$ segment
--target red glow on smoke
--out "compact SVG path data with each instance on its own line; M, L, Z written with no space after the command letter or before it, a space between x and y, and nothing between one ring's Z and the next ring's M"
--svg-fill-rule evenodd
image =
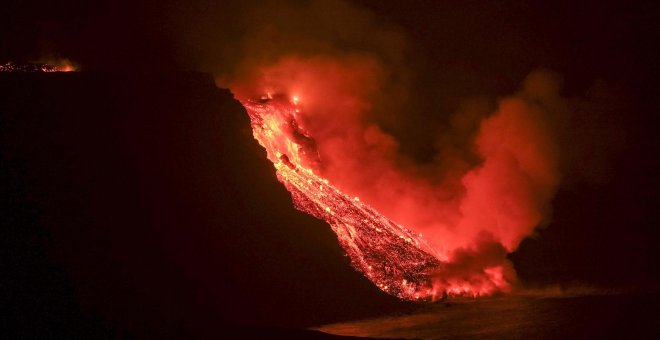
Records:
M446 155L434 166L418 164L408 161L400 153L397 140L368 119L376 100L386 100L379 91L387 73L376 60L365 56L355 55L342 58L317 57L305 59L290 57L265 67L232 87L250 114L254 135L274 163L279 179L291 192L296 208L329 222L355 267L384 291L404 299L433 299L439 294L478 296L509 291L515 280L515 273L506 256L542 222L558 182L557 151L545 118L544 101L554 101L556 96L553 80L542 74L531 75L520 94L501 101L498 111L482 121L474 143L474 151L483 161L472 168ZM434 176L434 172L451 175Z

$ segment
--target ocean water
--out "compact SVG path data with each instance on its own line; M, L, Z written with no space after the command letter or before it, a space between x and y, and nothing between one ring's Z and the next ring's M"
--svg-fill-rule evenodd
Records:
M327 325L317 328L322 332L339 335L379 338L432 339L476 338L527 339L660 339L660 296L655 294L610 294L566 295L562 294L548 295L529 294L504 296L482 299L461 299L443 303L422 306L414 312L403 315L396 315Z

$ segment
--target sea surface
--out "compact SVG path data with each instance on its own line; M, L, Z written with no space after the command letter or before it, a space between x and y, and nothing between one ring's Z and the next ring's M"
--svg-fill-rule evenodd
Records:
M436 339L476 338L527 339L660 339L660 295L654 294L582 294L578 295L556 294L534 294L502 296L483 299L459 299L443 303L422 306L412 313L326 325L315 329L329 334L377 338Z

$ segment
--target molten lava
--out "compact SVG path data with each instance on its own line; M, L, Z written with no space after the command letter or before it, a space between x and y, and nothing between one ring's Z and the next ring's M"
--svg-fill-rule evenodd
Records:
M290 100L278 95L273 99L269 96L258 100L246 100L242 102L249 114L255 139L266 149L268 158L273 162L278 178L285 186L291 194L296 208L329 223L338 237L340 243L348 254L355 269L361 272L382 290L390 294L406 300L433 300L438 293L434 288L433 275L442 265L439 257L421 236L392 221L355 197L351 197L342 192L312 170L318 159L313 140L298 126L296 116L300 111L297 96Z
M405 98L405 86L400 91L387 87L394 82L382 61L371 56L349 54L342 56L284 56L273 64L248 63L238 79L217 79L227 84L243 103L250 115L254 136L265 149L276 170L279 179L291 193L296 207L329 223L349 256L353 266L386 292L407 300L432 300L438 295L480 296L510 291L516 283L515 269L506 256L517 249L521 241L548 220L552 199L560 182L559 147L556 140L566 102L559 93L559 79L546 72L534 72L526 78L519 92L498 101L496 110L488 115L485 109L458 110L449 124L451 131L438 127L433 157L419 162L405 153L401 145L414 129L406 129L401 141L383 129L377 121L402 114L413 102Z

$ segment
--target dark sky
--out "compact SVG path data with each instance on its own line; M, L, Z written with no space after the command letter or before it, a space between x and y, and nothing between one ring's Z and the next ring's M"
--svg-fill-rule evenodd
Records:
M413 53L424 57L426 73L459 72L464 82L452 86L461 89L467 86L470 93L491 92L492 86L506 92L506 82L515 84L533 68L547 67L569 77L589 79L606 76L618 79L643 79L641 74L629 74L634 70L641 71L650 66L652 46L658 41L656 25L657 9L649 2L584 1L579 4L566 1L533 4L513 1L488 2L470 1L453 2L411 1L404 5L394 1L352 1L360 10L367 9L385 29L399 28L409 41ZM113 67L200 67L205 56L223 48L222 44L243 39L247 29L241 19L263 3L258 1L245 5L238 1L220 2L197 0L183 3L171 1L139 1L133 2L99 1L90 3L83 1L46 2L28 1L7 1L3 7L1 59L38 59L52 54L77 60L88 68ZM187 50L182 47L181 31L199 36L213 33L214 47L210 43ZM283 2L280 7L306 7L307 1ZM351 25L337 20L336 26ZM455 81L456 75L444 74ZM264 16L263 21L272 20Z
M658 286L658 160L657 116L659 13L653 2L530 2L354 1L347 4L363 22L342 21L343 13L327 13L331 23L301 22L288 27L290 8L306 8L307 1L288 2L279 6L257 2L196 0L188 2L160 1L76 1L44 2L5 0L0 11L0 62L21 62L69 58L91 77L69 81L56 95L48 91L50 79L38 93L25 90L8 78L2 78L4 88L18 89L3 99L4 169L6 213L27 228L8 232L16 274L6 281L17 297L11 303L26 326L32 316L46 321L41 325L60 325L85 319L73 334L132 331L149 332L149 326L166 322L186 324L183 334L203 324L210 330L214 313L226 316L228 307L245 306L233 316L240 321L299 327L339 319L355 297L368 302L352 316L402 307L383 295L348 267L328 228L321 235L309 231L308 224L323 225L296 213L263 159L256 161L260 149L239 143L246 156L229 147L233 138L250 142L246 118L215 122L211 112L199 108L216 97L189 78L177 75L162 80L162 88L139 77L102 78L96 71L173 74L184 69L233 75L243 59L254 57L255 42L267 41L255 27L269 27L264 22L282 23L281 32L294 31L300 39L283 45L304 53L366 49L407 68L416 101L404 118L396 118L390 128L410 154L424 161L430 139L465 98L486 98L487 103L516 91L524 77L536 69L551 69L563 78L563 94L577 103L571 123L561 141L566 150L564 180L553 203L553 218L534 238L525 241L511 257L522 281L534 285L554 284L644 288ZM204 229L215 221L241 220L245 207L261 206L253 227L220 235ZM11 118L19 109L6 103L28 103L38 98L30 112L48 119ZM155 87L144 96L158 102L164 94L184 91L156 105L133 102L143 85ZM392 52L390 40L375 41L382 30L404 41L400 54ZM103 207L89 205L83 196L66 205L75 188L101 200ZM265 230L268 219L295 219L295 223L278 222L290 235ZM235 185L243 201L237 204L223 196L224 185ZM257 162L266 168L251 170L252 178L229 167ZM198 193L187 186L212 182L217 173L222 180ZM236 204L217 213L207 199ZM183 109L200 114L184 123L175 115ZM263 210L260 195L271 190L265 200L283 211ZM187 200L168 200L167 183L174 183L173 192ZM255 254L236 262L244 251L268 250L274 254ZM230 281L212 273L214 266L232 274ZM180 164L210 163L210 169L181 167ZM92 220L98 231L87 231L80 219ZM211 126L226 129L222 138L216 141ZM117 217L109 207L116 200L123 202ZM197 224L187 236L178 232L178 227ZM226 152L229 158L213 157L215 147ZM281 271L295 277L294 283L277 276ZM320 27L302 35L298 27ZM193 310L203 310L204 317L189 317ZM304 22L305 10L290 18ZM172 114L163 121L153 110ZM328 305L324 312L317 312L314 303ZM214 109L243 113L234 106ZM369 33L352 31L352 27L368 27ZM92 141L84 147L77 144L81 139ZM61 96L76 97L72 105ZM40 143L48 143L50 149L39 150ZM94 84L93 89L84 89L84 82ZM76 96L83 88L87 99ZM258 265L256 274L246 267ZM327 17L311 10L311 16ZM43 310L44 301L54 307ZM125 87L122 81L137 82Z
M179 69L207 71L226 76L236 75L245 60L273 58L288 53L308 54L320 53L365 52L377 55L397 74L409 81L413 100L405 115L383 122L392 133L402 135L403 145L412 154L424 157L424 148L463 100L481 96L493 99L514 93L528 74L537 69L551 69L563 78L563 95L593 100L590 96L599 91L611 101L602 105L625 107L626 113L615 114L613 125L645 126L656 107L658 33L658 11L653 2L587 1L576 4L571 1L529 3L520 1L483 2L479 1L409 1L404 4L396 1L259 1L247 3L242 1L99 1L90 3L83 1L46 2L13 0L3 5L0 47L0 60L34 61L68 57L84 70L122 70L159 71Z

